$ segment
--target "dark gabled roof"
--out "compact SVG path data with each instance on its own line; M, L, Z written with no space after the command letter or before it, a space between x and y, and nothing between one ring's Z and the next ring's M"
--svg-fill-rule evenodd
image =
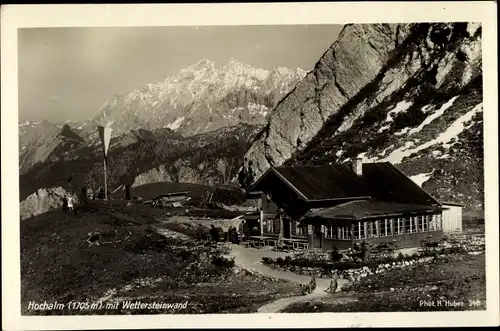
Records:
M410 204L403 204L387 202L381 202L373 200L358 200L344 203L333 207L314 210L311 210L304 215L305 218L315 218L335 220L362 220L381 217L389 217L413 214L430 213L442 210L442 207L432 206L426 206Z
M265 177L273 173L301 196L307 202L326 200L355 200L372 198L379 201L394 202L402 204L435 205L440 204L419 186L388 162L381 163L364 163L362 167L363 175L358 177L348 164L340 164L313 166L287 167L269 168L247 192L263 190Z
M363 164L363 180L365 184L369 189L372 197L380 201L396 202L404 204L437 205L441 204L431 196L412 180L405 175L389 162L382 163L369 163Z
M274 169L289 182L309 200L342 199L356 197L368 197L366 188L361 180L347 165L340 164L338 165L306 166L304 167L278 167Z

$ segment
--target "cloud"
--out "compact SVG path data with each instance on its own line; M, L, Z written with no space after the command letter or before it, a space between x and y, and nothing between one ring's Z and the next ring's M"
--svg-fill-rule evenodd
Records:
M54 95L50 97L49 100L51 102L55 102L60 100L62 98L58 95Z

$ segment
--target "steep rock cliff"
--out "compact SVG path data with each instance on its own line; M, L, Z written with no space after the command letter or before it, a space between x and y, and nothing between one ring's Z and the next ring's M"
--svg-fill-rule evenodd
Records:
M444 24L379 24L346 26L337 40L295 90L279 103L268 124L255 141L245 156L255 164L257 174L261 173L271 165L300 164L343 163L360 154L367 161L389 161L420 183L426 189L440 199L464 202L469 209L482 209L482 92L481 27L473 23Z

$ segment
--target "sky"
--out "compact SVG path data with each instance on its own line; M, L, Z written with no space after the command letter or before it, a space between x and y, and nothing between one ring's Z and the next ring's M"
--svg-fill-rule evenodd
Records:
M171 76L204 58L223 65L233 59L264 69L282 66L293 68L300 67L306 70L311 70L321 56L337 38L343 25L290 25L286 26L258 26L140 27L46 28L27 28L18 30L18 40L19 120L46 120L50 121L83 120L96 115L104 102L116 94L127 93L146 84L160 81L162 77Z

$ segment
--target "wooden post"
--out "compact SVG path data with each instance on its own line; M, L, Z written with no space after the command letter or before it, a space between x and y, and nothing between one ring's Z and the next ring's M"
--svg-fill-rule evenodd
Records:
M320 226L321 227L320 230L320 248L323 248L324 247L325 231L325 227L322 223Z
M284 234L283 227L284 229L283 220L281 213L279 214L280 228L279 238L281 241L284 237Z
M260 211L260 234L262 240L263 234L263 226L264 214L262 208Z
M310 224L308 224L307 227L307 231L309 246L310 249L313 249L315 247L314 242L314 235L313 226Z
M106 157L104 157L104 163L103 161L104 167L104 186L105 188L104 187L105 198L103 199L107 200L107 176L106 161Z

